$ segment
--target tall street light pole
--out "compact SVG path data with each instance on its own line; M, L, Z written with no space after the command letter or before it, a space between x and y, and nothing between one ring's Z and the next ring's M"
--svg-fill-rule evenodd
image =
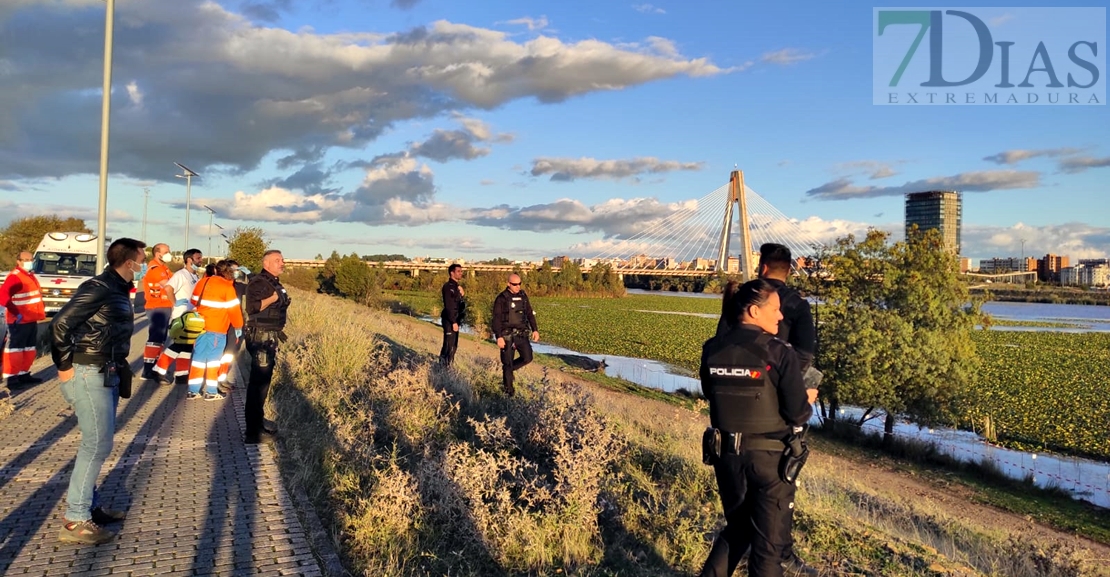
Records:
M201 205L209 212L210 218L209 217L208 238L208 254L210 258L214 256L212 252L212 237L213 219L215 211L206 205Z
M221 231L219 234L226 239L227 238L225 234L223 232L224 228L218 224L214 224L215 227ZM227 258L227 252L225 249L225 253L224 258Z
M101 142L99 185L97 249L97 272L103 271L105 267L106 247L105 248L108 163L111 84L114 13L115 0L107 0L105 27L105 38L102 105Z
M180 163L175 162L174 164L183 171L183 174L175 175L178 178L185 178L187 183L186 205L185 226L185 240L183 250L189 250L189 232L190 222L191 200L191 177L200 175Z
M144 187L144 202L142 226L141 231L142 240L145 244L147 240L147 214L149 197L150 191L149 187Z

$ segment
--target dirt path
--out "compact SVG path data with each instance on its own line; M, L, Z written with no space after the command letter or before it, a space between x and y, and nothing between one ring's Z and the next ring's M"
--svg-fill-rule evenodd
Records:
M1035 521L1027 516L1005 510L980 502L977 490L962 483L949 480L941 475L927 479L907 471L898 470L883 462L876 463L863 461L862 457L855 457L817 453L813 462L826 462L840 470L847 476L865 485L889 494L912 497L914 501L931 504L948 516L961 520L970 525L1021 531L1032 536L1039 542L1046 544L1058 544L1089 550L1094 557L1105 560L1110 574L1110 545L1105 544L1072 534Z

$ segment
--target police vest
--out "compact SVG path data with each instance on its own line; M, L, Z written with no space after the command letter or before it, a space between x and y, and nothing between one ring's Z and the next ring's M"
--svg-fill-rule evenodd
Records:
M502 327L506 329L527 329L531 326L529 321L526 317L526 308L527 298L523 291L518 292L520 293L514 294L505 291L501 295L505 297L505 302L503 308L503 322Z
M248 325L261 330L282 330L285 326L287 318L287 310L291 301L287 292L277 279L267 274L261 273L251 279L250 283L270 283L279 299L259 312L249 315ZM248 284L248 295L251 293Z
M777 388L771 380L767 346L773 337L764 333L751 343L734 343L704 359L707 366L707 381L702 385L709 401L711 422L714 427L730 433L758 434L788 431L790 427L781 416Z

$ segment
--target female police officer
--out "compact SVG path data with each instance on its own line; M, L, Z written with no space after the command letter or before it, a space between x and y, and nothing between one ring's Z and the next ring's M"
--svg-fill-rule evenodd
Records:
M750 545L749 576L783 576L782 558L785 545L781 528L789 522L796 487L780 478L780 465L787 440L808 421L812 412L795 353L788 345L774 337L782 317L776 287L760 278L741 285L732 296L734 306L724 308L739 315L739 323L732 330L708 340L703 347L700 372L703 391L710 404L711 429L707 431L706 459L713 464L727 525L715 542L701 576L729 577Z

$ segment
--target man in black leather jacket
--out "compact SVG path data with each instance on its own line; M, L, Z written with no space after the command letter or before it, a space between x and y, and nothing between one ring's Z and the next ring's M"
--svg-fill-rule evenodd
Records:
M63 396L74 410L82 437L70 479L64 525L59 534L60 541L83 544L99 544L111 540L116 534L102 526L123 519L126 514L99 506L96 482L104 462L113 448L116 409L118 405L121 378L130 379L128 359L135 318L129 294L135 277L141 271L145 255L145 244L134 239L122 238L112 243L107 252L108 268L101 274L83 283L52 321L52 359L57 368Z

